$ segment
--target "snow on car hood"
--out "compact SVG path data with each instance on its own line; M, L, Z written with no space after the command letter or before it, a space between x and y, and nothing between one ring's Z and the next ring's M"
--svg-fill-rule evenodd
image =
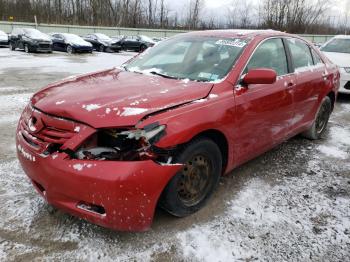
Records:
M84 46L88 46L91 47L92 45L92 44L77 36L73 36L68 34L64 34L64 38L65 37L67 42L72 45Z
M185 80L166 79L159 76L153 76L123 71L119 69L112 69L104 71L72 78L50 85L37 93L32 97L31 102L34 107L46 113L57 116L76 120L90 125L96 128L106 127L129 126L134 126L145 116L154 112L186 103L206 97L214 84L194 82Z
M119 41L111 40L101 40L101 42L105 44L110 46L111 45L119 43L117 42Z
M346 53L328 52L323 52L332 62L340 67L350 67L350 54Z
M69 41L68 42L73 45L84 46L92 47L92 44L82 39L81 40L77 40Z

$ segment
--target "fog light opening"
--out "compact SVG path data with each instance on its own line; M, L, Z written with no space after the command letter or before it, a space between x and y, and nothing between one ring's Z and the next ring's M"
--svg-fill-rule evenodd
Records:
M97 205L96 205L89 203L84 202L80 202L77 204L77 208L78 208L91 213L100 215L101 216L105 216L106 214L104 207Z

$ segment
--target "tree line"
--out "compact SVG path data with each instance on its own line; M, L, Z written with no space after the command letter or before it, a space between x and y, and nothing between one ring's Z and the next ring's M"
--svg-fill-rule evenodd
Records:
M34 14L39 23L58 24L90 25L97 26L128 27L160 28L187 29L191 30L198 29L233 28L267 28L281 30L293 33L342 33L347 32L347 17L338 20L336 25L327 13L333 1L327 0L262 0L257 4L250 1L232 0L230 4L224 7L227 12L219 17L215 15L209 16L204 13L205 0L188 0L182 11L170 9L167 0L0 0L0 20L9 20L25 22L34 22Z

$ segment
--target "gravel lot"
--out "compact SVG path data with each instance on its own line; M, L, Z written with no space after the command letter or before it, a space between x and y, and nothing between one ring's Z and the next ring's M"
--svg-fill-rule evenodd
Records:
M91 224L51 208L34 190L16 160L14 139L15 127L21 111L33 93L46 84L69 76L118 65L132 57L135 53L79 55L67 55L63 53L43 54L26 54L22 52L11 52L7 49L0 49L0 126L1 130L0 153L0 261L44 260L105 261L250 261L254 260L267 261L349 261L350 251L350 96L341 96L339 100L324 139L313 143L297 136L267 153L235 170L221 180L220 186L207 206L195 215L182 219L173 218L158 209L152 229L144 233L123 233L111 231Z

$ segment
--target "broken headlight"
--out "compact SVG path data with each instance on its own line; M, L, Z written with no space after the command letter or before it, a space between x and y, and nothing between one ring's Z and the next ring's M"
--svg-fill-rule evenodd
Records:
M158 141L165 133L165 125L158 125L157 123L146 126L142 129L119 130L117 129L104 129L100 130L91 137L80 148L74 155L74 158L88 160L115 160L134 161L150 159L155 159L156 155L152 150L152 145Z

